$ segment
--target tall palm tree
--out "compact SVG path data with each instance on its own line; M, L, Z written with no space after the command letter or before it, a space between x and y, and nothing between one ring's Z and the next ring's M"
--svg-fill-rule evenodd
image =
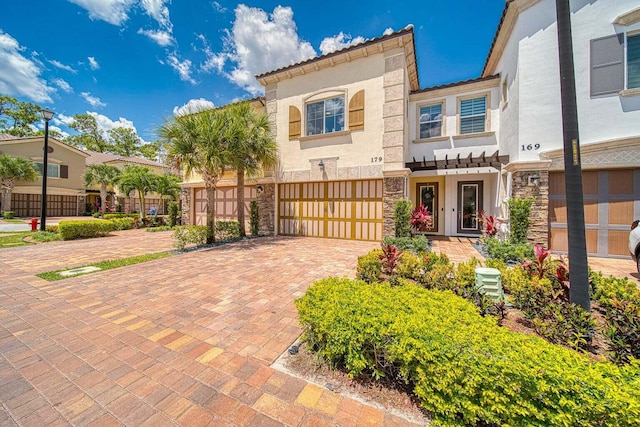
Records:
M159 208L160 212L165 212L164 205L164 197L168 196L174 199L176 199L181 189L179 184L180 178L174 175L170 174L165 174L157 177L156 184L154 191L160 195L160 204Z
M129 194L133 191L137 191L141 206L140 211L140 217L142 220L145 216L145 200L146 194L152 192L156 185L157 175L152 172L149 168L135 165L126 165L124 169L119 176L117 184L122 192Z
M277 150L277 145L270 131L270 125L268 116L256 112L249 102L241 102L227 107L230 118L230 125L227 129L229 133L229 150L231 158L230 167L236 170L237 178L237 199L238 219L241 237L246 235L244 201L245 174L249 179L260 176L264 171L276 165L278 159Z
M207 242L211 243L215 241L215 194L217 183L229 165L229 156L226 137L227 133L228 115L224 110L207 110L200 112L192 112L186 115L176 117L162 125L158 131L160 138L167 142L167 159L182 170L187 176L196 173L201 175L205 185L207 212L207 225L211 230Z
M2 189L2 206L3 212L11 211L11 197L16 181L20 181L31 182L37 180L39 175L38 170L32 162L22 157L16 157L4 154L0 154L0 181Z
M85 185L88 187L95 185L100 185L100 195L102 202L101 211L103 215L106 211L108 192L108 186L114 186L120 174L120 170L115 166L103 164L95 164L87 167L84 177ZM112 198L112 205L115 206L115 194Z

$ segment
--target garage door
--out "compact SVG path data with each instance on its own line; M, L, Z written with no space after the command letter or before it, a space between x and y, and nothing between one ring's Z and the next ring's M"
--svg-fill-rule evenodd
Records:
M378 241L382 239L383 219L383 180L364 180L362 181L347 181L279 184L279 233L285 235L292 235L359 240Z
M602 256L628 256L628 237L631 223L640 216L640 169L625 169L619 170L583 171L584 210L587 248L588 254ZM566 252L568 248L567 233L567 213L564 180L564 172L551 172L549 180L549 224L550 246L552 250Z
M22 194L12 193L12 209L17 217L35 217L40 216L41 198L41 194ZM78 209L77 196L55 195L47 195L47 216L74 216L78 215Z
M216 220L237 220L237 187L221 187L216 189ZM206 219L207 210L206 199L206 190L204 188L195 190L194 204L195 210L195 225L206 225ZM245 218L246 226L249 227L249 206L251 201L256 200L257 196L257 190L256 186L244 186L245 204Z

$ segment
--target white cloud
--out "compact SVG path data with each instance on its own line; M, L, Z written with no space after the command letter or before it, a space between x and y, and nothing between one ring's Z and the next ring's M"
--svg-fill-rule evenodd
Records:
M162 27L166 29L170 32L172 31L172 24L170 20L168 7L164 5L169 1L167 0L141 0L141 5L149 16L156 20Z
M160 46L165 47L171 45L173 42L173 36L168 32L159 30L157 31L151 30L147 30L139 29L137 32L138 34L145 35Z
M109 130L119 127L125 128L129 128L137 132L137 130L132 121L122 117L115 121L112 120L108 117L99 113L87 111L86 113L90 115L95 118L99 130L107 134Z
M94 70L96 70L100 68L100 66L95 57L88 57L89 64L91 69Z
M310 43L300 39L298 35L292 9L288 7L277 6L271 14L267 14L264 10L240 4L235 9L235 21L233 27L225 41L225 48L224 52L216 54L209 52L207 61L201 68L205 70L219 70L233 82L247 91L254 95L262 92L262 86L255 80L254 75L295 63L317 55ZM230 72L221 71L226 61L236 64Z
M123 24L128 18L128 12L135 0L67 0L85 9L89 12L89 17L94 20L102 20L114 25L119 26Z
M88 92L81 92L81 95L86 102L90 104L93 108L105 107L107 104L101 101L100 98L93 96Z
M60 78L54 78L52 81L53 83L65 92L68 93L72 93L73 89L68 82Z
M211 109L215 107L214 103L210 101L203 98L198 99L192 99L182 106L181 107L175 106L172 113L176 116L180 116Z
M183 61L180 61L175 54L171 54L166 58L169 64L180 76L181 80L189 82L192 84L196 84L196 82L191 76L192 68L192 62L187 59Z
M383 36L386 36L392 34L394 32L393 28L389 27L383 32Z
M22 53L26 48L20 46L16 39L0 30L0 93L15 95L24 96L36 102L52 102L51 94L57 90L49 85L40 77L41 69L31 60L26 58Z
M70 66L62 63L60 61L54 60L47 61L56 67L63 70L68 71L74 74L77 74L77 70L76 70Z
M365 41L364 37L359 36L352 39L350 35L341 32L333 37L328 37L323 39L320 45L320 49L323 55L332 52L354 45L361 43Z
M66 138L70 136L70 134L65 131L63 131L60 127L52 125L53 126L49 126L49 128L52 132L53 131L60 133L62 136L62 138Z
M228 10L227 8L222 6L219 2L215 1L213 1L212 4L213 8L219 13L223 13L227 11Z

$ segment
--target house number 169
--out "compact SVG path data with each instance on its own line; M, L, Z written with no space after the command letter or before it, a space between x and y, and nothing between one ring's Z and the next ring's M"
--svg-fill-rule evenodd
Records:
M530 144L526 145L521 145L521 151L529 151L536 150L540 149L541 145L539 144Z
M374 163L382 162L383 158L380 156L378 157L373 157L371 158L371 162Z

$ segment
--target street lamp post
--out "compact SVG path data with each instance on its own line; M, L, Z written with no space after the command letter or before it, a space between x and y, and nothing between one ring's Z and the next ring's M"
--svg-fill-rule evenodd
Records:
M48 164L48 144L49 122L53 117L55 113L44 108L41 112L45 122L45 131L44 138L43 157L42 180L41 211L40 230L44 232L46 229L46 210L47 186Z

